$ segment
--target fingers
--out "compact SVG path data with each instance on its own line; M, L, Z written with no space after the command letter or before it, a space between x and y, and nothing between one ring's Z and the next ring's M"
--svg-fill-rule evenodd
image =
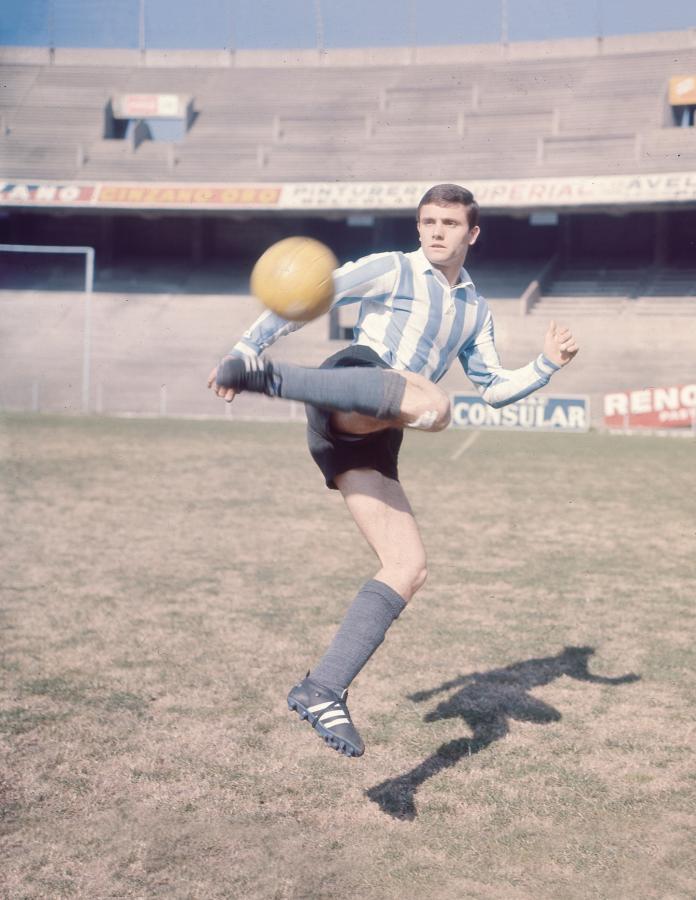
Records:
M227 402L232 402L232 401L236 395L234 389L224 387L216 384L215 387L215 393L219 398L223 399Z
M575 343L575 340L569 328L565 326L557 326L555 322L550 323L550 331L553 327L553 338L561 349L565 349L570 345Z
M217 384L216 379L218 369L217 365L208 376L207 387L214 390L215 395L229 403L232 402L237 393L232 389L223 387Z
M577 353L579 348L575 338L568 327L563 325L558 325L555 320L550 320L545 342L545 350L551 359L562 366L570 362Z
M564 363L570 361L577 353L579 348L575 338L567 327L563 327L558 329L554 339L560 351L562 359Z

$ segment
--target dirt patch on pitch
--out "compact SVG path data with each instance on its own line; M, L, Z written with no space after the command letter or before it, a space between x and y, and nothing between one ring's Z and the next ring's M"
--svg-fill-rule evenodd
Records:
M402 469L430 555L430 580L351 689L351 707L369 748L361 761L338 758L284 708L287 689L321 653L350 598L375 567L336 495L326 492L304 449L301 427L17 418L2 423L5 477L4 684L0 721L5 768L1 789L8 896L321 898L344 892L367 898L556 898L691 897L696 889L693 864L694 784L690 771L694 710L690 547L694 474L687 442L652 440L633 444L596 436L484 436L452 464L461 435L408 436Z

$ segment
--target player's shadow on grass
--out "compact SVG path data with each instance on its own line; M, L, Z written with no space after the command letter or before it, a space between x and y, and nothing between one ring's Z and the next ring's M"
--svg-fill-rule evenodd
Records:
M527 660L487 672L462 675L435 688L410 695L409 699L415 702L425 701L440 693L459 688L424 717L426 723L449 718L461 718L471 729L472 735L443 744L429 757L409 772L368 789L367 796L394 818L412 820L416 817L415 794L419 786L442 770L454 765L462 759L478 753L508 734L510 719L543 724L559 721L562 717L558 710L529 694L530 690L547 684L563 675L593 684L620 685L640 680L633 672L616 678L594 675L588 671L589 658L595 652L593 647L566 647L559 655Z

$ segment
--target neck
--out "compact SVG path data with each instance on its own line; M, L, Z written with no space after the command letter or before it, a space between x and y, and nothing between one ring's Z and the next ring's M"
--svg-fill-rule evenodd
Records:
M453 286L459 282L460 278L461 264L450 264L448 265L434 265L433 267L440 271L446 278L450 286Z

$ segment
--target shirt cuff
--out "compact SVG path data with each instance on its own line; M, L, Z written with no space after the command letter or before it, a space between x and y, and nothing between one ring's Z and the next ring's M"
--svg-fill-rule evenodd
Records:
M256 346L242 339L235 344L232 349L228 352L227 356L237 358L255 358L259 356L261 352Z
M548 379L556 372L560 370L561 366L557 365L546 357L542 352L535 361L535 366L540 373Z

